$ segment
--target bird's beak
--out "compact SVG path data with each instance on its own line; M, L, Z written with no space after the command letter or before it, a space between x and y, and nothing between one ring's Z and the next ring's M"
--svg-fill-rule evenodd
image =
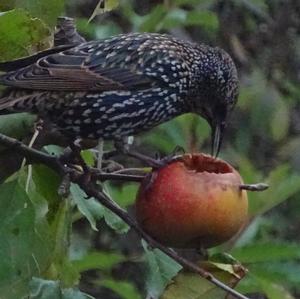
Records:
M217 158L218 155L222 144L224 131L225 127L225 123L223 122L224 123L219 123L215 124L212 128L212 142L211 155L215 158Z

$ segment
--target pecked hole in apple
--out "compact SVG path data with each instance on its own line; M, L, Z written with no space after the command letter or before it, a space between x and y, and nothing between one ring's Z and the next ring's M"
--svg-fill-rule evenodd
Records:
M223 161L204 154L187 154L182 157L185 165L187 169L195 171L200 173L203 172L213 173L220 174L233 173L233 168L227 163Z

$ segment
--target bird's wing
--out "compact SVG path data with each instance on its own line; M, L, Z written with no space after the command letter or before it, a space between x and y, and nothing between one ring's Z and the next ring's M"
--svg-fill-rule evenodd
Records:
M75 46L73 45L59 45L59 46L42 51L30 56L20 58L12 61L8 61L0 62L0 71L5 72L13 71L27 66L34 63L40 58L44 57L48 55L64 51L73 47Z
M145 59L145 52L138 52L139 47L148 41L147 37L141 40L128 38L125 34L123 38L119 38L104 40L101 42L90 42L75 46L69 49L60 51L50 50L38 54L32 58L23 59L19 60L21 68L17 68L17 62L2 64L2 69L14 69L0 76L0 84L21 88L39 90L46 90L65 91L69 90L76 91L101 91L129 89L148 88L154 85L160 79L146 74L141 64Z

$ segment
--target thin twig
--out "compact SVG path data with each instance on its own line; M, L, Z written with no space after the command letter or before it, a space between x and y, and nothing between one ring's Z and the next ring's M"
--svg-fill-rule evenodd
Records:
M30 183L32 176L32 165L29 165L28 168L28 172L26 182L25 191L28 192ZM40 130L36 128L32 137L30 141L28 146L31 148L32 148L40 132ZM26 162L26 158L24 158L22 163L21 168L23 168L25 166Z
M145 240L153 248L157 248L173 259L186 269L197 273L202 277L206 279L218 287L222 289L238 299L250 299L221 282L210 273L201 268L179 255L174 251L164 246L155 240L140 228L136 221L130 217L128 213L120 207L103 193L98 190L97 186L93 180L86 181L86 173L83 173L75 169L71 169L64 164L60 162L59 157L52 156L29 147L17 140L6 136L0 133L0 144L15 150L17 152L24 155L30 161L34 161L42 163L53 169L63 176L69 173L71 181L78 184L87 195L95 198L107 208L117 215ZM91 177L93 176L93 172L88 168ZM112 175L114 174L104 174L107 175Z
M126 181L140 182L143 180L145 176L140 175L122 174L113 173L109 173L93 172L92 175L95 179L97 179L101 181L111 180Z
M242 184L238 187L242 190L253 191L257 192L264 191L269 188L269 185L264 183L259 183L255 184Z
M151 170L151 168L149 167L145 168L145 167L143 168L126 168L118 170L113 172L115 174L122 174L139 175L144 175L150 172ZM146 170L149 169L148 171Z
M97 157L97 168L100 170L102 167L103 155L104 145L104 141L101 139L99 139L97 148L98 152Z

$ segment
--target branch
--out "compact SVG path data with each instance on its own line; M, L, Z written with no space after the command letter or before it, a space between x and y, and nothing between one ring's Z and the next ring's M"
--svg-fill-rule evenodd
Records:
M85 178L95 176L95 169L88 169L89 173L84 173L76 168L72 168L66 165L66 162L62 163L60 157L50 155L29 147L17 140L6 136L0 133L0 144L5 146L26 157L29 161L33 161L43 163L57 172L64 177L68 177L72 182L77 183L86 194L90 197L94 197L106 207L118 216L134 230L138 234L153 248L157 248L176 261L184 268L193 272L197 273L201 276L238 299L250 299L226 285L216 278L210 273L201 268L179 255L174 251L162 245L141 229L135 220L130 217L128 213L111 200L102 192L98 190L99 186L92 180L88 180ZM100 173L96 173L99 179L107 179L116 178L124 180L125 178L132 177L137 181L141 179L141 176L137 176L120 174L104 174Z
M220 288L227 292L236 298L241 299L249 299L249 298L241 294L214 277L212 274L197 266L191 262L179 255L171 249L166 247L155 240L149 235L140 228L136 221L131 218L127 212L120 207L114 202L109 199L106 195L90 184L83 183L82 181L77 181L77 183L81 188L89 197L93 197L99 200L99 202L118 216L127 224L149 244L152 248L156 248L160 250L170 257L178 263L184 268L193 272L198 273L202 277L208 280L215 285Z
M26 159L32 163L33 162L40 162L61 173L62 166L59 161L58 157L54 156L52 156L43 152L30 147L29 147L18 140L7 136L2 134L0 134L0 144L6 147L11 150L23 155Z

